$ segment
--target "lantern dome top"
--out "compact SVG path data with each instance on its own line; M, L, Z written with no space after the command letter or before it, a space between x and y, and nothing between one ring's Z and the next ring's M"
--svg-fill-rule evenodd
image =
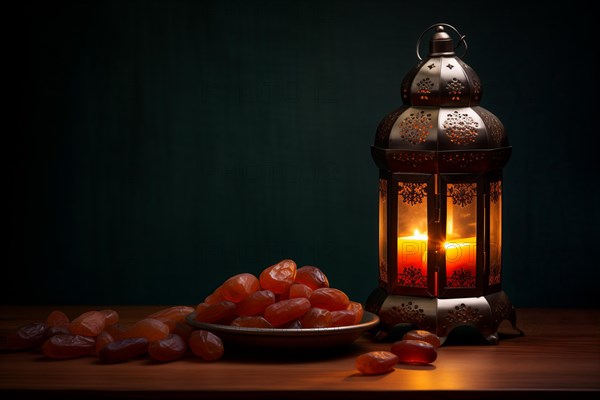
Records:
M452 37L444 30L444 24L437 24L427 29L421 36L435 27L436 31L430 39L428 57L423 61L419 53L420 37L417 43L417 57L421 60L404 78L402 85L402 98L404 104L416 106L449 107L465 107L478 105L482 95L482 88L480 80L474 70L461 60L455 53L455 48L462 44L466 47L465 36L460 36L459 44L455 47Z
M482 87L478 75L461 58L466 53L467 45L464 37L451 25L441 23L430 26L422 33L417 42L417 56L420 61L404 78L402 85L402 106L388 114L378 126L373 147L373 157L380 168L395 172L473 172L501 168L509 160L510 148L503 124L494 114L479 105L482 94ZM419 52L420 41L424 34L434 29L429 44L428 58L422 59ZM444 27L450 28L460 37L457 46ZM459 57L454 50L462 45L465 52Z

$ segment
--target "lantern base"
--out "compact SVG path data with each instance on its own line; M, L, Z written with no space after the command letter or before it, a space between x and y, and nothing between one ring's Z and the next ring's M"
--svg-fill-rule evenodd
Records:
M453 329L462 326L470 326L479 331L485 340L491 344L498 344L498 327L503 320L508 320L514 330L523 335L522 331L516 327L516 312L506 294L502 291L479 297L453 298L434 298L398 295L389 294L382 287L374 290L367 300L366 305L366 310L379 315L381 321L376 336L380 340L388 336L391 330L399 324L409 324L414 329L426 330L436 334L443 343Z

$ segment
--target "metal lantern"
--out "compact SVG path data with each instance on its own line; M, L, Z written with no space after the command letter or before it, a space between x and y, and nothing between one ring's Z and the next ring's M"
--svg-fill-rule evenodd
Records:
M367 300L366 309L380 316L380 334L384 335L398 324L406 324L436 333L443 341L452 329L465 325L474 327L491 343L497 343L499 323L506 319L517 329L515 310L501 287L502 259L502 169L509 159L511 151L503 125L495 115L479 105L482 95L482 85L476 73L456 55L453 40L444 28L452 29L460 38L457 46L467 47L464 36L449 24L436 24L425 30L417 42L417 56L420 61L405 77L402 83L403 105L385 117L377 129L372 155L380 170L379 189L379 286ZM422 60L418 49L424 34L435 29L430 41L428 58Z

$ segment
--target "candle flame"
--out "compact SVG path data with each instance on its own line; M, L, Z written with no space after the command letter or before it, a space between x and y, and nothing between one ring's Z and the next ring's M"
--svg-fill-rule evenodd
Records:
M420 232L417 228L416 230L415 228L413 237L414 239L423 240L428 240L428 237L426 233L420 233Z

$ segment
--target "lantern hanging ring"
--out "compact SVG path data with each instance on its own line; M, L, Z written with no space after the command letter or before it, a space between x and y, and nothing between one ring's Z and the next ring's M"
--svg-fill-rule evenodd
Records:
M420 44L423 37L427 32L435 28L444 26L449 28L457 34L459 38L458 42L454 48L456 50L461 44L464 44L464 50L463 54L457 57L462 59L467 53L468 48L466 40L466 35L461 35L457 29L451 25L446 23L437 23L430 26L422 32L417 41L416 48L416 54L419 61L422 61L422 58L420 54Z

